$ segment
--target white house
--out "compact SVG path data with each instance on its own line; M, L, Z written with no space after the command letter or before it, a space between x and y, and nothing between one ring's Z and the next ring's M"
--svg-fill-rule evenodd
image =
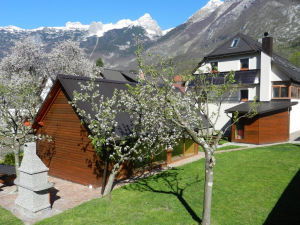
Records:
M255 96L260 102L258 109L258 114L255 118L242 121L237 125L232 127L231 137L233 141L261 144L266 143L278 142L296 138L300 136L300 96L300 69L295 66L287 60L273 52L273 38L265 33L261 44L248 36L242 34L238 34L218 47L206 56L199 64L195 71L195 75L199 72L216 71L220 74L228 73L230 71L235 71L235 78L241 85L238 92L228 98L222 106L222 114L217 125L217 129L222 129L230 120L231 113L237 111L244 114L250 106L250 102L254 100Z

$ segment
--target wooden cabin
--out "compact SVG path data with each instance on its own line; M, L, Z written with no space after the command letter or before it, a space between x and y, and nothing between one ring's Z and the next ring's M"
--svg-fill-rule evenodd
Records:
M269 102L260 102L257 109L257 115L252 118L243 117L236 123L231 127L231 140L234 142L246 143L257 144L263 144L280 142L284 142L289 140L289 127L290 113L289 113L291 106L297 104L289 101L271 101ZM226 110L227 113L231 113L238 112L241 116L249 111L251 107L251 102L246 102L244 103Z
M33 126L37 134L42 134L52 136L52 142L44 141L38 141L37 146L37 154L49 169L49 175L85 185L92 185L96 187L101 186L104 168L104 163L96 153L88 137L88 129L82 124L79 116L74 109L69 103L73 98L73 91L80 91L80 82L86 82L89 78L63 75L59 75L43 104L37 116ZM95 79L99 86L100 93L107 97L111 97L115 89L124 90L128 82L113 81L104 79ZM166 154L163 159L164 162L178 160L178 155L181 158L193 155L198 153L198 146L186 141L180 148L179 154L174 155L173 160L170 152ZM126 136L128 130L130 125L129 120L129 115L123 114L117 118L120 128L118 131L121 136ZM132 175L132 168L123 168L119 175L122 177ZM79 107L84 109L89 112L88 104L82 103Z

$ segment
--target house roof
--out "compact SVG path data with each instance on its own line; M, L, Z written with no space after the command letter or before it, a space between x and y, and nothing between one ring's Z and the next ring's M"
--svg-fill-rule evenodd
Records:
M262 114L276 111L288 108L299 103L295 102L291 102L290 100L278 100L276 101L272 100L274 101L264 102L259 102L259 104L257 108L257 112L258 114ZM239 112L240 113L246 113L250 111L252 106L250 105L254 102L251 101L248 101L233 107L226 110L224 111L227 113Z
M199 64L200 66L203 62L217 58L231 56L247 54L252 53L258 53L262 51L262 44L248 36L240 33L239 33L219 46L207 55L203 59ZM287 60L283 58L274 52L273 51L272 58L272 64L277 65L287 76L289 78L293 81L300 82L300 69ZM237 43L236 47L230 47L234 39L239 39L238 43Z
M262 50L261 44L248 36L244 35L244 34L239 33L227 41L216 48L205 57L205 59L209 59L217 57L241 54L253 53L258 52ZM238 41L236 47L231 47L232 41L235 39L239 40Z
M138 78L138 75L128 72L116 70L104 68L101 72L101 76L105 79L118 81L129 82L137 82Z
M40 115L46 112L45 107L49 107L51 99L55 95L51 95L52 91L57 91L59 90L58 86L60 86L69 101L72 101L74 96L73 93L75 91L80 92L81 88L80 83L84 84L88 81L90 81L90 78L84 77L75 76L67 75L58 75L54 85L52 89L49 94L49 96L46 100L38 113L33 126L37 126L36 124L41 121L42 116ZM109 98L112 97L115 89L120 90L127 90L127 84L131 84L134 85L135 83L128 82L116 81L104 79L95 79L95 81L99 87L99 93L105 97ZM131 129L131 122L129 114L125 113L119 113L116 118L118 125L116 132L120 137L127 137ZM95 117L95 113L92 109L90 102L82 102L78 102L78 107L84 110L93 117Z
M286 59L279 56L278 54L274 53L273 52L272 59L272 63L279 67L292 81L300 82L300 68L297 67L290 62Z

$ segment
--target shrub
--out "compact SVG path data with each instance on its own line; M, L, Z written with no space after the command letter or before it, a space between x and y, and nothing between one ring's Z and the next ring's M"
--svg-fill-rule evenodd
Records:
M5 156L4 160L4 164L9 165L10 165L14 166L15 164L15 158L14 153L7 153ZM21 152L19 157L20 163L20 165L23 157L23 152Z

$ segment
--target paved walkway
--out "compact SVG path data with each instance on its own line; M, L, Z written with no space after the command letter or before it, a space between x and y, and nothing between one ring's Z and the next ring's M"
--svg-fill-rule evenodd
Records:
M14 202L17 196L16 190L16 186L4 186L0 183L0 206L11 211L14 215L21 219L25 224L32 224L38 221L62 212L68 209L72 208L92 199L100 197L101 188L91 189L89 187L67 181L49 176L49 182L54 183L54 187L51 191L51 196L52 210L51 210L43 215L40 215L35 218L24 217L15 209ZM136 177L129 179L124 180L116 184L114 188L115 189L127 184L134 182L139 179L150 176L168 169L171 167L175 167L190 163L198 160L204 157L204 153L200 151L198 155L177 161L170 164L166 167L152 171ZM261 147L275 145L279 145L278 144L258 145L242 145L246 147L242 148L229 150L225 150L214 152L218 154L226 152L235 151L248 150L246 149ZM227 143L221 146L232 145L237 145L241 146L241 143ZM289 143L300 144L300 141L294 141L290 142L284 142Z

